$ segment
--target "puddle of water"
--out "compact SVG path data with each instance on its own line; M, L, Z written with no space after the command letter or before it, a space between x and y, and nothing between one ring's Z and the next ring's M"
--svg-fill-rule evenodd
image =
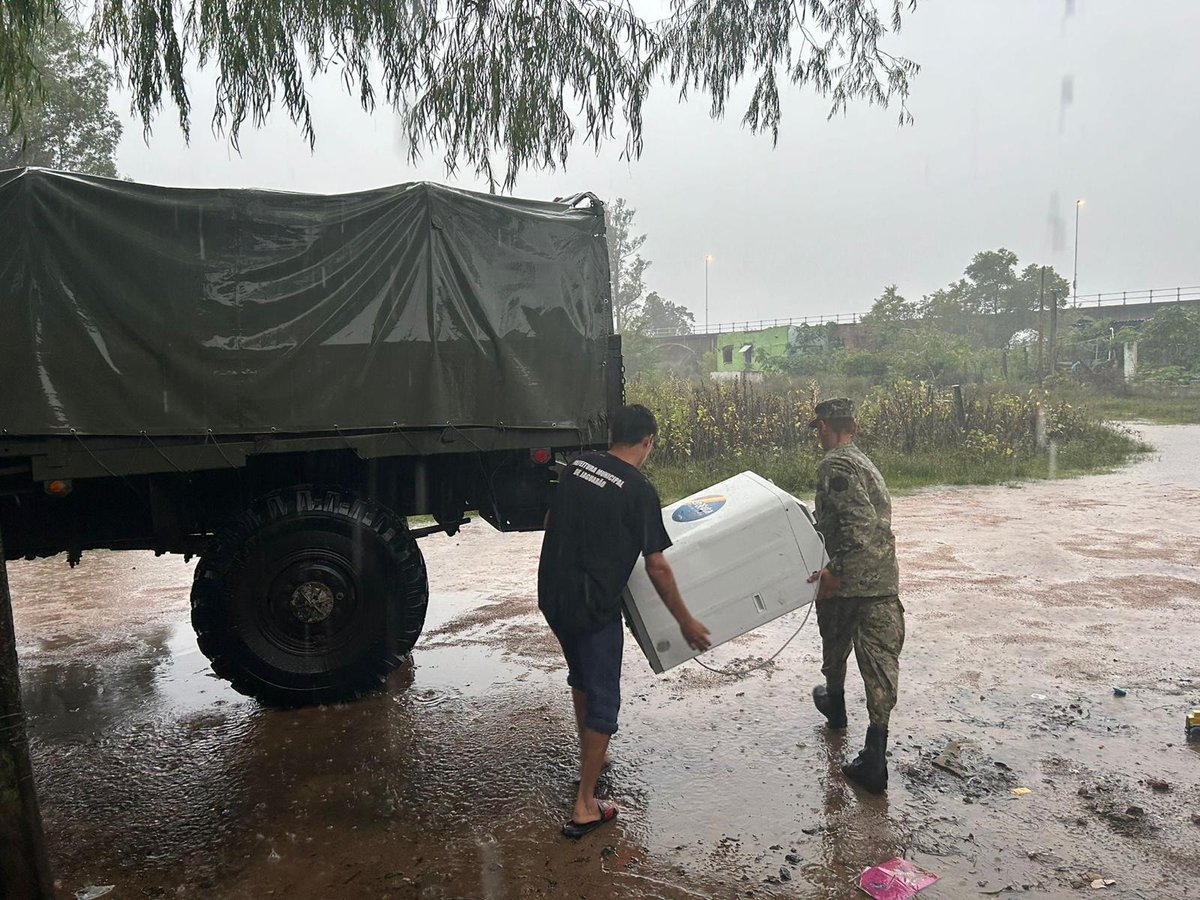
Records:
M478 591L439 591L430 595L427 609L425 625L423 634L427 637L430 633L439 630L455 619L467 615L487 600L489 596L487 593Z

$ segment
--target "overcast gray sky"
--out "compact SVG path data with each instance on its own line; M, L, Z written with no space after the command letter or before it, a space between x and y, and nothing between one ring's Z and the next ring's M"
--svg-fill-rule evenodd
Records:
M704 316L704 256L711 253L710 321L862 311L888 282L914 300L958 277L976 250L1006 246L1026 262L1048 263L1071 278L1075 198L1083 198L1079 245L1079 293L1200 285L1200 104L1195 100L1200 71L1194 36L1200 32L1200 2L1077 0L1071 15L1065 0L923 0L889 48L922 64L909 104L915 123L897 128L897 112L863 106L827 123L825 101L798 90L786 95L779 146L740 128L740 111L714 122L702 97L680 105L670 87L660 87L646 110L645 153L637 162L621 162L618 145L596 154L581 147L565 171L529 173L513 193L542 199L588 189L607 199L624 196L638 211L638 227L647 234L648 287ZM390 111L365 114L333 77L313 87L318 146L313 153L286 116L275 116L264 130L242 132L240 156L207 129L212 93L211 76L195 79L193 139L187 147L169 112L160 119L147 146L139 123L130 120L117 157L120 170L138 181L185 186L250 186L312 192L339 192L420 179L487 189L467 173L449 179L435 158L410 166Z

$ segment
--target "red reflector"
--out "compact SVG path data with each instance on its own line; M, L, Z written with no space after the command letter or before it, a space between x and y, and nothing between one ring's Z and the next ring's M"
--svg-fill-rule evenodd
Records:
M544 465L550 462L552 458L552 454L550 448L536 448L531 450L531 458L534 463L540 465Z
M69 480L53 480L45 483L44 488L47 494L58 497L65 496L71 492L73 483Z

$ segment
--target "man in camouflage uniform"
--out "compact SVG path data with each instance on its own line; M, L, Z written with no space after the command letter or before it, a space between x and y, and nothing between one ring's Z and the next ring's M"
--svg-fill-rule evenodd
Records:
M848 657L853 647L866 692L869 723L864 749L853 762L843 766L844 775L872 793L882 793L887 787L886 747L889 718L897 698L900 654L905 636L904 610L898 596L898 576L889 492L876 466L852 441L857 430L852 401L834 398L817 404L811 425L826 453L818 466L815 505L816 524L825 541L830 563L808 579L820 582L816 616L823 644L823 672L826 683L813 689L814 702L833 730L847 727L844 688Z

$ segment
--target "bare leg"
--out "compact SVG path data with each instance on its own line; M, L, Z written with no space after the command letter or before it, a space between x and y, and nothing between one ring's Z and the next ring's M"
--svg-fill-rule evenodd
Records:
M583 752L583 738L586 728L584 724L587 713L587 698L585 693L573 688L572 696L580 744L581 759ZM603 758L602 768L611 764L611 757L606 751Z
M595 796L596 783L604 763L610 736L583 726L581 730L581 750L580 781L572 817L573 821L579 824L597 820L602 816Z
M580 741L580 748L582 753L582 740L587 711L587 701L586 694L578 689L572 688L572 696L577 727L577 731Z

